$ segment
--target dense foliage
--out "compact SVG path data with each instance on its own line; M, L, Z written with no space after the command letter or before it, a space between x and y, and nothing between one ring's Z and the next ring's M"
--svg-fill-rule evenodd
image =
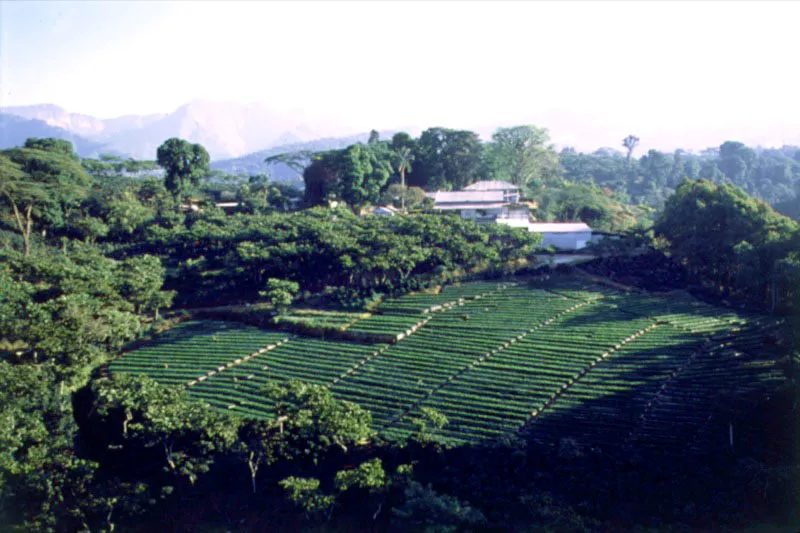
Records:
M655 229L657 235L666 239L669 254L688 269L693 278L699 280L712 292L724 297L744 299L761 308L791 310L800 296L800 224L775 212L764 202L753 199L739 188L725 184L718 186L706 180L685 181L668 201Z
M555 151L543 129L524 127L499 129L488 144L469 131L430 127L417 140L405 134L320 153L272 156L305 171L305 192L274 184L267 175L231 176L210 172L204 147L173 139L161 145L158 164L111 157L80 161L67 142L31 138L22 147L0 151L0 522L31 531L104 531L136 529L196 528L212 523L229 529L300 530L322 525L350 530L588 530L634 523L655 527L668 523L703 528L730 514L734 523L779 515L797 496L790 483L797 470L784 449L769 458L721 454L710 464L654 459L650 463L570 446L545 450L521 438L489 447L448 449L437 438L449 421L434 409L425 409L411 419L411 436L398 443L372 439L366 430L373 415L356 404L336 400L328 388L291 381L257 392L274 398L277 417L254 422L189 399L181 390L143 378L108 374L108 363L130 343L142 344L181 317L164 318L163 310L269 300L265 308L290 313L294 300L360 309L378 298L468 277L498 276L531 266L539 236L501 225L483 226L454 217L428 214L421 190L458 189L479 179L507 179L519 184L534 203L534 215L543 220L584 220L607 230L646 224L647 209L629 202L665 209L655 230L666 254L712 292L778 312L797 310L798 226L722 180L727 180L770 202L791 202L798 179L796 154L785 149L756 151L732 142L704 155L650 153L636 160L634 139L627 141L628 157L607 150L590 155ZM767 406L785 432L797 408L789 391L779 390ZM369 205L394 200L412 213L384 218L365 214ZM406 328L415 315L400 310L389 318ZM354 348L349 367L375 352ZM620 518L607 511L632 498ZM780 443L792 437L764 424ZM223 351L222 341L205 355L211 359ZM453 326L464 336L466 315ZM682 472L664 489L664 478ZM675 494L662 502L665 489Z

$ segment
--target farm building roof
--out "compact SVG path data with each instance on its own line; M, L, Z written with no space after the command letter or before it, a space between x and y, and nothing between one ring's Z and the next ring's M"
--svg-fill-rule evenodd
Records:
M477 191L498 191L513 189L519 189L519 187L507 181L491 180L485 180L476 182L464 188L464 190Z
M436 191L434 198L437 208L442 204L476 204L495 203L504 204L504 196L502 191Z
M474 203L454 203L452 204L444 204L440 205L438 204L433 207L437 210L452 210L475 209L498 209L503 207L507 205L506 203L482 203L478 204Z

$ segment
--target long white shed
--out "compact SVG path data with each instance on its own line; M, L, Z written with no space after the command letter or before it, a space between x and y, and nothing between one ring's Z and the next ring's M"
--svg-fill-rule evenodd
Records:
M528 231L542 234L543 237L541 246L545 248L552 247L558 250L578 250L583 248L592 240L592 230L586 223L546 223L532 222L517 220L504 220L498 219L497 223L504 223L516 227L527 227Z
M561 250L578 250L583 248L591 241L592 235L592 230L586 223L529 223L528 229L531 232L541 233L543 238L542 243L542 247L551 247Z

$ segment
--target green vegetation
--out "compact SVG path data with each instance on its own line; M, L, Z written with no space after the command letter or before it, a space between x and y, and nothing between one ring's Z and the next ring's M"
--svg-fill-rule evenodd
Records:
M155 344L125 355L111 366L112 372L144 373L164 384L182 383L199 375L202 383L189 382L189 395L222 409L257 417L273 417L275 407L258 391L272 381L296 379L329 387L334 397L355 402L372 412L375 432L393 438L407 438L415 432L416 422L431 408L449 421L439 434L449 444L479 442L512 434L527 424L533 438L556 442L571 437L588 446L621 446L625 436L641 430L636 425L660 392L659 388L692 372L694 387L711 390L719 387L718 377L694 371L710 364L726 369L722 382L729 383L735 378L766 390L780 386L784 378L774 364L774 356L750 354L737 360L732 357L758 337L763 319L722 311L691 299L630 295L560 280L528 284L468 283L439 294L407 296L386 301L373 316L355 323L348 331L390 336L421 323L392 346L360 344L295 336L275 348L279 335L249 328L241 330L228 323L190 322L172 330ZM675 402L659 416L668 418L646 435L652 439L659 430L671 447L674 432L696 429L691 424L709 415L692 400L688 406ZM724 350L711 348L711 336L732 338ZM202 354L212 338L215 358ZM674 386L669 393L683 399L683 391ZM261 341L264 345L253 358L247 358ZM237 343L225 342L233 330ZM587 412L576 420L574 409ZM203 377L207 370L221 364L217 370ZM680 418L691 415L683 429ZM620 430L609 435L608 426ZM734 328L748 333L732 334Z
M159 162L106 156L82 161L63 140L33 139L0 155L0 522L14 531L150 531L174 528L273 531L531 531L703 530L798 522L797 389L800 228L747 191L773 203L790 201L797 172L785 149L756 151L732 142L701 156L650 152L637 160L635 135L624 140L625 153L555 153L544 129L524 126L499 129L488 144L469 131L430 127L417 140L403 133L320 153L270 154L270 160L305 172L306 191L272 183L268 175L232 176L208 170L204 147L172 138L159 149ZM592 249L600 256L583 270L537 264L538 235L501 225L485 225L429 212L423 190L457 189L486 177L519 183L539 220L585 220L597 228L629 231ZM387 199L406 209L392 217L371 216L367 208Z

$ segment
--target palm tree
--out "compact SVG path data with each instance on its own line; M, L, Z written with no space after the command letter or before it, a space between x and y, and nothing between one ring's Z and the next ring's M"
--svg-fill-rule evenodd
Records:
M401 197L401 210L405 210L405 173L413 170L411 165L415 158L409 147L404 146L395 151L397 170L401 178L401 185L403 188L403 193Z

